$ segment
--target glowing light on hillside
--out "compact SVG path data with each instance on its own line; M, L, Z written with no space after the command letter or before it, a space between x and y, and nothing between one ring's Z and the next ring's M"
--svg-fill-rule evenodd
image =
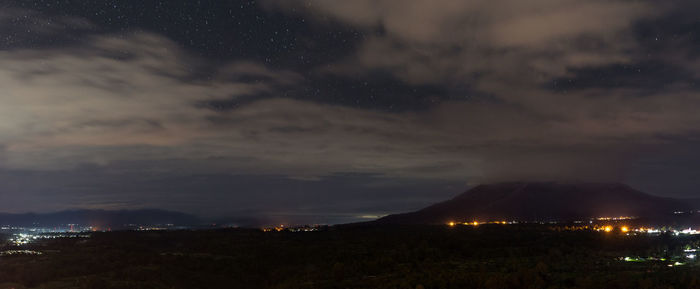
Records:
M629 232L629 228L627 226L623 226L622 228L621 226L621 231L625 233Z
M613 229L613 227L611 226L605 226L604 229L605 232L611 232Z

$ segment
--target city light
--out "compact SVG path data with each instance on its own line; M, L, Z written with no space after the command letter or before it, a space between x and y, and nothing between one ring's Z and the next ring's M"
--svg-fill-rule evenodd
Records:
M30 250L7 250L0 252L0 256L15 255L39 255L43 254L42 252Z
M589 230L609 233L612 232L619 232L626 235L651 234L656 234L669 233L675 236L700 234L700 230L689 228L682 228L666 227L656 228L648 226L640 226L622 225L625 220L633 219L637 217L628 217L622 216L620 217L607 217L591 218L585 226L583 221L573 221L570 223L553 220L552 221L534 220L526 221L520 220L502 221L504 220L470 221L466 221L462 220L445 222L445 226L454 227L459 225L468 226L476 226L496 224L503 225L533 224L548 225L555 225L550 229L560 231L583 230ZM287 228L281 227L273 227L264 229L264 231L279 231ZM603 224L596 224L596 220L604 220Z

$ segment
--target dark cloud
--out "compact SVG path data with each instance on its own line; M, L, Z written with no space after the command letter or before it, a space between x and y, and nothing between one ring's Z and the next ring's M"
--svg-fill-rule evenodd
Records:
M691 108L698 104L693 87L697 68L687 51L697 51L697 44L692 43L694 18L680 11L687 10L683 2L674 4L640 1L537 1L519 2L389 1L267 1L268 9L292 10L321 19L325 16L364 29L369 35L354 56L342 61L333 69L324 69L325 74L356 75L378 70L389 71L409 84L430 83L449 86L466 82L473 91L492 97L495 101L484 109L482 104L447 104L431 109L442 117L428 121L446 135L434 139L451 139L456 144L446 148L465 147L480 159L482 179L622 179L630 160L640 151L650 152L672 143L658 135L685 135L697 132L689 124L697 121ZM489 149L473 149L487 142ZM662 41L669 49L659 48ZM675 32L673 42L668 32ZM606 162L623 164L605 166ZM452 155L465 155L454 150Z
M667 62L656 60L625 64L617 64L599 67L577 69L571 70L572 77L554 78L548 86L557 91L562 92L593 88L612 89L630 88L639 90L641 94L661 94L668 90L688 89L693 89L685 86L689 83L696 81L695 71L689 70L688 67L680 67Z
M420 1L268 1L258 5L233 1L161 2L126 1L118 4L59 4L49 7L16 3L0 12L0 22L22 41L6 40L0 54L0 100L0 152L5 208L48 210L79 206L112 208L157 206L199 213L276 216L308 220L323 215L345 220L420 207L461 191L466 184L507 180L580 180L631 181L660 194L691 195L691 181L674 186L672 192L661 191L664 185L696 171L697 155L691 148L700 125L698 89L697 18L681 4L640 1ZM650 182L651 175L658 175L659 183Z
M314 15L329 15L343 22L381 32L366 40L345 70L355 70L359 67L389 69L405 80L412 83L456 81L471 81L474 74L483 73L495 78L515 78L519 82L535 81L565 75L568 68L624 62L628 61L630 56L626 52L635 47L635 41L629 33L635 22L658 15L664 7L656 7L651 3L635 1L530 1L526 3L519 1L496 2L484 1L457 2L453 1L355 1L348 3L341 1L267 1L268 5L287 11L294 7Z

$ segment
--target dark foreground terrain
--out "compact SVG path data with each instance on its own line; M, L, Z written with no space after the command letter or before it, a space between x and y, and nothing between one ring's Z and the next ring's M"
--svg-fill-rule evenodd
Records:
M254 230L115 232L92 233L90 238L65 238L40 241L19 248L6 244L2 249L6 254L0 257L0 288L411 288L700 288L700 269L686 253L699 245L698 236L648 235L627 235L620 232L562 231L547 225L484 225L474 226L349 227L313 232L263 232ZM10 255L12 249L33 250ZM27 254L40 251L40 255Z

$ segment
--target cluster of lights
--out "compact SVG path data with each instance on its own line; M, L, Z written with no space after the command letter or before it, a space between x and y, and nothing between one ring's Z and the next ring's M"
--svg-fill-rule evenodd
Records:
M640 256L632 257L620 257L620 260L627 262L645 262L650 261L659 262L657 261L666 262L674 262L666 264L669 267L681 266L687 264L684 262L695 262L697 255L698 249L688 247L688 248L684 250L684 259L680 258L673 258L669 259L661 257L661 258L652 256L648 257L638 257Z
M318 231L325 226L316 224L314 225L292 226L278 225L280 226L270 227L264 227L260 229L264 232L279 232L283 231L294 232L311 232Z
M279 226L272 227L268 227L262 228L263 233L264 232L270 232L274 231L279 232L285 230L284 224Z
M686 235L693 235L700 234L700 231L695 230L690 228L685 229L680 231L674 231L675 235L683 234Z
M697 255L697 249L693 249L695 248L691 249L685 249L684 252L686 254L686 258L688 259L695 260L695 259Z
M77 224L66 224L61 226L55 227L28 227L12 226L6 225L0 226L0 230L14 231L19 232L27 232L35 234L46 233L69 233L84 232L88 232L105 231L99 227L95 226L80 226ZM111 231L108 227L106 231Z
M628 233L633 232L638 233L659 234L663 232L670 232L677 236L680 235L693 235L700 234L700 231L693 229L689 228L681 230L670 229L663 231L655 228L651 228L643 227L633 229L627 226L620 226L619 229L622 233ZM611 232L616 229L611 225L606 225L604 226L597 226L592 229L598 231Z
M17 234L9 241L13 244L18 246L27 244L39 238L37 235L32 235L20 233L21 234Z
M168 228L160 227L148 227L140 226L135 230L140 231L163 231L168 230Z
M319 229L319 227L315 227L306 226L302 227L288 228L289 231L294 232L309 232L318 231Z
M652 228L648 228L642 227L641 228L637 228L633 230L636 232L643 233L656 234L662 232L658 229Z
M16 234L9 240L11 244L18 246L25 245L35 241L39 239L45 239L68 238L88 238L91 236L88 234L66 233L40 234L30 234L20 233Z
M660 230L652 228L645 228L643 227L639 228L635 228L633 229L627 226L620 226L619 229L622 233L628 233L632 232L643 233L649 233L651 234L656 233L660 233ZM611 225L607 225L599 227L594 227L594 230L598 231L611 232L615 230L615 229L616 228Z
M638 234L636 233L658 234L665 232L669 232L675 235L693 235L700 234L700 230L689 228L681 230L671 229L658 229L651 227L639 227L635 228L625 225L593 225L589 226L578 226L568 227L570 226L562 227L565 230L588 230L601 231L610 233L617 229L621 233L629 235L631 233ZM483 224L517 224L520 222L510 221L495 221L481 222L477 221L467 222L462 222L450 221L446 223L450 228L458 225L477 226ZM631 220L637 217L623 216L618 217L599 217L595 220L610 221ZM582 223L581 221L573 223ZM539 222L540 224L544 224L543 222ZM555 224L557 222L549 222Z
M630 216L621 216L617 217L597 217L596 220L601 221L611 221L626 220L630 220L635 219L638 217Z
M39 255L43 254L42 252L29 250L8 250L0 252L0 256L13 255Z
M447 223L448 226L453 227L457 225L474 226L482 225L483 224L500 224L504 225L509 224L515 224L518 222L506 221L499 221L481 222L477 221L467 222L457 222L451 221Z

